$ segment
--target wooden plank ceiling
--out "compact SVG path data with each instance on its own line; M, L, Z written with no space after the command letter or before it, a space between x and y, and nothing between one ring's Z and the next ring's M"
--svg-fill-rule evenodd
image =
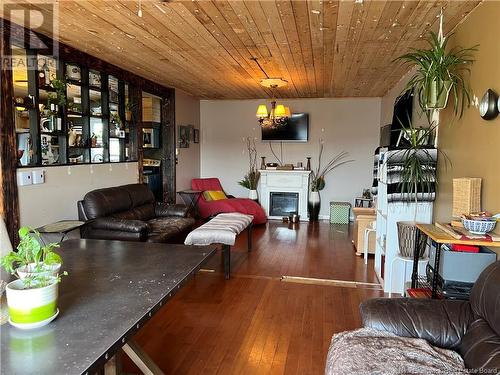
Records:
M332 1L326 0L296 1L284 0L156 1L142 0L142 17L138 16L139 1L60 1L56 18L59 24L59 39L69 45L140 75L165 85L181 89L199 98L259 98L272 96L296 98L317 97L382 97L408 70L391 61L411 47L423 46L423 37L430 30L437 30L439 9L444 8L446 32L450 30L478 5L481 1L458 1L410 0L404 1L358 0ZM265 77L251 57L256 57L270 77L282 77L290 84L274 93L258 84Z

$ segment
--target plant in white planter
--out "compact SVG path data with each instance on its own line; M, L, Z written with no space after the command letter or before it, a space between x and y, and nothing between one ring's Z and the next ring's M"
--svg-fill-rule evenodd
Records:
M238 184L248 189L249 189L249 198L253 200L258 200L257 187L260 176L260 174L257 168L257 152L255 142L255 140L249 137L246 138L247 147L249 158L249 170L242 180L238 182Z
M308 202L309 221L318 221L321 206L320 191L323 190L326 184L325 181L325 176L341 165L355 161L353 160L344 160L348 155L346 151L341 152L335 156L322 168L322 156L324 148L324 143L320 139L320 145L318 161L318 165L316 169L311 172L310 190L310 194Z
M436 156L438 152L444 157L445 167L448 165L449 160L445 153L439 151L430 146L433 142L432 138L437 126L435 123L430 123L428 127L424 128L418 128L414 127L408 115L408 122L409 126L406 126L400 121L405 136L406 144L400 152L392 155L399 160L393 160L401 166L399 188L402 195L402 201L415 204L413 221L397 222L400 253L406 257L412 257L415 250L419 252L419 257L422 257L425 251L427 239L425 235L418 235L416 224L418 204L426 194L431 194L430 199L435 192L435 187L437 184L435 167L437 162Z
M62 262L61 257L53 250L59 246L55 243L45 244L41 238L39 233L23 226L19 231L20 241L16 251L12 251L0 259L0 265L7 271L20 279L10 282L6 287L7 301L11 323L21 328L32 328L47 324L57 315L58 284L61 280L59 272Z
M424 113L445 108L451 93L453 100L454 115L462 116L465 106L470 106L471 96L469 87L465 76L469 71L469 67L473 62L473 53L477 51L477 47L465 48L454 48L447 50L448 38L431 32L427 41L429 49L418 49L414 48L408 53L399 57L394 61L402 61L417 70L410 79L404 91L413 90L418 99L420 107Z

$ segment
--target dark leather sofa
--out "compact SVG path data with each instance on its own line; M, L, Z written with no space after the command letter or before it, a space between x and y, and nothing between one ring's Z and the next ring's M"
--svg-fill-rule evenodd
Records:
M157 203L152 192L143 184L131 184L122 186L94 190L86 194L83 200L77 202L79 219L85 221L91 221L81 229L81 238L136 241L161 242L175 243L182 242L193 226L196 220L187 216L187 207L183 205Z
M484 373L498 373L500 369L500 262L496 262L487 267L481 274L474 286L469 301L449 300L428 300L399 298L395 299L381 298L371 299L361 304L360 310L364 326L391 332L400 336L426 339L431 344L438 347L455 350L461 355L467 368Z

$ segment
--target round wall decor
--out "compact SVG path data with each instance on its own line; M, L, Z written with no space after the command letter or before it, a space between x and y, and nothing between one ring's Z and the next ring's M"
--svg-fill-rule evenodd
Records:
M481 99L479 107L479 111L482 118L486 120L490 120L495 118L498 114L499 103L500 103L498 95L492 90L488 89Z

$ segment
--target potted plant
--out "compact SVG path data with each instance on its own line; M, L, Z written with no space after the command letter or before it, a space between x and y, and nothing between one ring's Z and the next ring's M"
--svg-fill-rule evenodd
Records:
M453 98L454 113L461 117L465 106L469 106L471 101L470 89L464 75L470 72L469 67L473 62L472 54L477 50L477 46L469 48L456 47L447 51L448 38L438 36L435 32L430 32L430 37L426 39L429 46L428 50L413 48L410 52L399 57L395 61L401 61L416 68L416 72L409 81L404 91L413 90L417 97L422 111L426 113L430 110L442 109L447 106L450 93Z
M56 93L57 103L60 106L65 106L66 104L66 84L65 80L57 79L52 79L50 82L50 86L54 89Z
M6 289L8 309L11 323L21 328L34 328L47 324L57 316L58 284L61 280L59 272L62 261L60 256L53 250L59 246L55 243L45 244L41 238L39 233L27 227L23 227L19 231L20 241L16 251L12 251L0 259L0 264L5 270L19 278L7 284Z
M341 152L335 156L322 168L322 157L324 146L323 142L320 139L320 145L317 168L311 172L310 190L308 205L309 221L318 221L321 206L320 191L323 190L326 184L325 180L325 176L341 165L354 161L355 160L344 160L348 155L346 151Z
M260 174L259 172L254 170L246 174L242 180L237 183L245 188L249 189L249 199L256 200L258 200L257 188L259 177L260 179Z
M401 255L407 257L413 257L414 251L418 251L419 257L422 257L425 251L427 240L427 236L420 234L416 227L418 204L425 194L435 194L436 176L437 150L431 146L434 132L437 126L433 121L427 128L415 128L409 119L408 114L408 126L406 126L400 121L403 130L406 145L400 151L392 154L393 162L400 165L400 175L399 190L402 194L401 198L403 202L415 204L413 221L405 221L397 222L399 245ZM441 152L445 159L445 165L448 160L445 154ZM432 195L426 200L433 199Z
M125 105L125 120L127 121L131 121L132 119L132 113L136 107L136 103L133 102L129 100Z
M246 141L249 158L249 168L248 172L242 180L237 183L242 186L249 189L249 199L258 200L257 187L260 176L260 174L257 168L257 152L255 142L255 140L247 136Z

